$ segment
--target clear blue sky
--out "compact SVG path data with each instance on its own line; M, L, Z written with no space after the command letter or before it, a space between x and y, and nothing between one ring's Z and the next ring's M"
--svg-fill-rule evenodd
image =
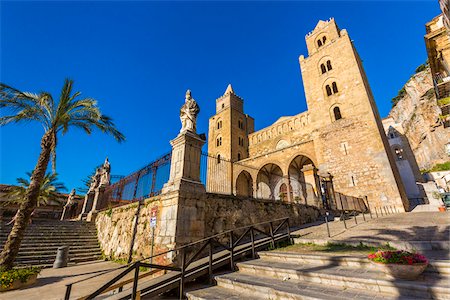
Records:
M437 1L326 2L154 2L1 2L1 81L24 91L38 92L44 90L58 96L65 77L75 79L75 88L87 96L96 98L104 112L112 117L128 140L120 145L110 137L97 132L89 136L75 129L59 139L57 169L61 179L69 189L81 186L81 180L109 155L113 174L125 175L139 168L161 154L170 151L169 140L176 136L180 128L179 109L183 102L186 89L190 88L201 109L198 124L198 132L207 132L208 118L214 114L215 99L222 95L228 83L232 83L236 93L244 98L245 111L255 118L256 129L261 129L284 115L292 115L307 110L298 62L299 54L307 54L304 36L313 29L319 20L334 17L339 26L347 29L363 61L381 115L386 117L390 108L390 101L418 66L427 60L423 36L425 32L424 24L440 13ZM39 152L39 143L43 132L39 124L24 124L1 127L1 169L0 183L10 184L34 168Z

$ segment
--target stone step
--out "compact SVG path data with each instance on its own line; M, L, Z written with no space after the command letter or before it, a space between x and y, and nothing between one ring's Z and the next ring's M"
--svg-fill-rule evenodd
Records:
M226 297L229 295L235 299L265 299L269 300L294 299L316 300L323 299L359 299L363 300L384 299L391 299L390 295L384 294L378 292L344 288L344 287L325 286L321 284L293 281L288 279L284 280L276 280L271 278L238 273L228 274L215 277L218 286L197 291L189 292L186 297L191 300L210 299L231 299ZM213 294L217 292L218 298Z
M34 231L27 231L26 229L25 234L27 235L40 236L47 235L45 236L52 235L67 235L65 234L74 235L93 234L97 234L96 230L57 230L48 231L44 230ZM0 232L0 237L6 237L10 234L9 230L8 232Z
M53 264L55 260L55 256L51 259L41 259L25 260L15 261L15 265L20 266L31 266L29 265L37 266L52 267ZM69 259L69 265L77 264L79 263L91 261L97 261L101 259L101 256L100 256L84 255L86 256L81 256L70 258Z
M376 269L374 265L370 263L366 256L360 255L361 256L349 255L332 255L306 254L289 252L267 251L262 251L257 253L262 260L266 260L289 263L296 264L306 264L327 265L331 265L347 267L365 268ZM426 272L439 274L441 276L450 276L450 260L436 260L430 259L428 268L427 268Z
M384 273L367 268L366 269L354 267L344 267L337 265L327 265L286 263L267 260L254 260L237 264L240 273L248 275L257 276L281 280L288 278L298 282L319 283L327 287L332 286L353 289L358 289L362 291L373 291L390 294L396 297L401 296L406 296L424 299L429 299L436 297L443 299L450 299L450 290L447 277L434 276L429 274L423 275L418 279L414 281L398 280L389 279Z
M40 248L42 249L37 249L33 251L24 251L20 250L17 256L18 259L22 257L36 257L55 256L57 252L56 247L56 249ZM72 255L76 255L80 253L86 254L95 253L101 253L101 250L99 246L95 247L91 247L93 248L86 247L75 249L69 249L69 256Z
M46 253L41 252L31 253L29 252L25 254L21 254L20 251L16 259L17 261L30 260L39 260L54 259L56 256L56 252L44 252ZM90 256L101 256L101 252L100 248L96 249L83 251L79 251L75 253L70 253L69 251L69 257Z
M97 241L86 243L85 242L81 243L80 243L76 241L72 243L54 243L32 244L21 244L20 249L20 251L34 251L37 249L46 249L50 250L51 249L56 251L58 247L64 246L68 246L70 250L77 249L90 248L94 248L99 247Z
M46 235L40 236L31 236L25 235L23 240L35 240L39 241L48 240L60 240L77 239L81 239L85 238L90 239L95 239L98 237L95 235L62 235L44 236ZM0 242L3 242L7 240L6 236L5 238L0 238Z

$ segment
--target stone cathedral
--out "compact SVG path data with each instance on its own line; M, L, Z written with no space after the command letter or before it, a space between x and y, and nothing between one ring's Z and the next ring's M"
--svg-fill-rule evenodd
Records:
M309 56L300 55L299 60L308 110L293 116L284 116L268 127L254 132L254 120L244 110L243 99L235 93L230 84L226 90L225 94L216 100L216 114L209 119L208 153L217 159L208 163L207 190L212 191L220 190L240 196L289 201L297 201L309 204L313 201L317 202L319 197L314 197L320 190L319 174L331 175L335 191L355 197L366 196L372 206L392 205L401 210L408 210L409 203L387 140L375 102L359 56L346 30L340 30L334 20L319 21L314 30L305 36ZM222 172L213 172L220 164Z

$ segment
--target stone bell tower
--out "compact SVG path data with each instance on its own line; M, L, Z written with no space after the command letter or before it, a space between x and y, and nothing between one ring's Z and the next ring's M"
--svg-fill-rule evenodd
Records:
M208 148L208 153L210 157L208 159L207 180L207 190L211 192L228 193L232 193L232 173L230 161L235 162L249 157L248 146L249 146L248 135L254 131L254 122L253 118L244 113L243 104L243 100L240 96L236 95L230 83L224 94L216 100L216 114L209 119Z
M356 196L367 195L373 206L393 205L402 210L408 209L409 205L400 176L389 148L389 146L373 96L360 58L346 30L340 30L334 20L319 21L314 30L305 36L308 52L308 58L301 55L299 59L309 113L311 117L311 126L316 129L315 149L320 171L331 173L334 177L334 184L336 189L349 195Z

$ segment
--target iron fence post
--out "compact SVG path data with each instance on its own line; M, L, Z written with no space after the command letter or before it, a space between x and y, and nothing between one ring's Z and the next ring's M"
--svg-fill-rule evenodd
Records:
M330 232L328 221L328 217L329 213L327 210L325 216L326 226L329 239L331 237Z
M179 251L183 252L181 254L181 268L180 285L179 289L180 291L179 298L180 300L183 299L184 289L184 281L185 271L186 253L185 249L184 248Z
M373 218L370 206L368 199L368 198L366 195L365 198L369 212L371 220L372 218L373 220Z
M213 261L213 249L212 240L210 239L208 240L209 246L209 283L212 284L213 278L212 259Z
M288 244L290 245L292 244L291 239L290 226L289 222L289 218L287 218L286 223L287 221L287 226L288 240Z
M346 220L346 216L344 210L341 214L341 216L343 220L345 229L347 229Z
M271 239L272 248L275 249L275 244L273 230L273 224L274 223L270 222L270 227L269 227Z
M255 249L254 238L254 233L253 226L251 226L250 233L251 237L252 249L252 258L255 259L256 257Z
M382 207L380 207L381 216L383 217L384 216Z
M66 285L66 290L64 299L67 300L69 300L71 292L72 287L72 283Z
M376 207L375 208L376 218L378 218L378 211Z
M136 298L137 287L138 283L139 275L140 262L138 260L135 264L135 272L133 282L132 296L132 300L135 300Z
M387 214L388 216L388 213L385 205L383 208L386 216Z
M234 242L233 233L231 230L230 235L230 262L231 270L234 271Z
M364 210L363 212L362 210L363 221L365 222L366 221L365 216Z
M358 224L357 219L356 215L357 217L356 210L354 210L353 214L354 212L354 219L356 226Z

